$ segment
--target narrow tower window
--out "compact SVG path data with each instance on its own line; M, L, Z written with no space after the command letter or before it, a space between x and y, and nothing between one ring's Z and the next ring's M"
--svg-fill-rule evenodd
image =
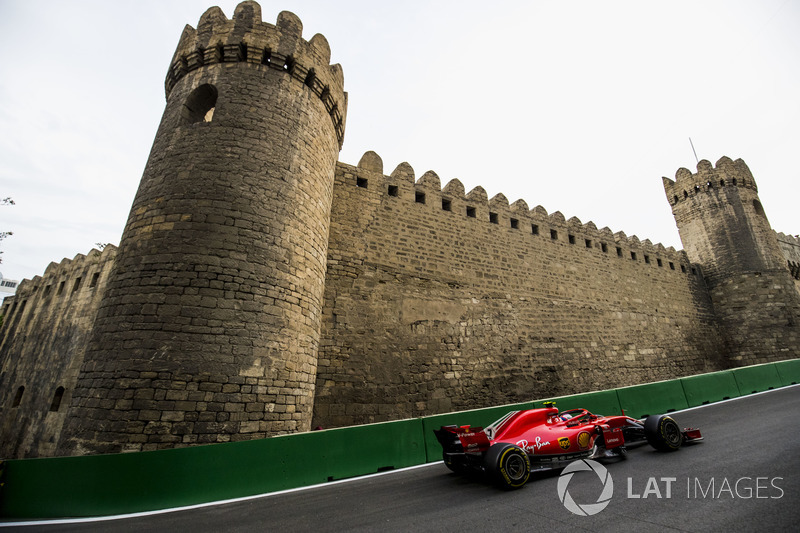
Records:
M310 88L313 88L316 77L316 74L314 68L309 69L309 70L304 83Z
M20 405L21 401L25 388L24 386L20 386L17 390L12 404L12 408L18 407Z
M64 387L60 386L56 389L53 399L51 403L50 410L52 412L56 412L59 410L62 399L64 392Z
M184 124L192 124L200 122L211 122L215 108L218 94L217 90L213 85L207 84L203 84L195 89L187 98L181 113Z
M296 66L296 61L291 55L286 57L285 61L284 68L288 73L293 74Z

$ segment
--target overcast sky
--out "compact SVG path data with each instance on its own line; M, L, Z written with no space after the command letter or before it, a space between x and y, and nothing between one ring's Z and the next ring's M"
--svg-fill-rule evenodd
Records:
M682 247L660 180L683 166L694 170L697 164L688 140L691 136L699 158L715 162L722 156L745 159L757 180L761 200L774 229L787 233L800 233L797 206L800 170L794 158L800 145L800 2L793 0L628 2L594 1L335 1L261 1L263 19L273 24L280 10L291 10L303 20L305 39L322 32L331 44L332 60L343 66L349 105L342 162L357 164L364 151L373 150L382 157L386 175L405 160L421 175L433 169L443 182L460 178L467 191L481 184L492 198L497 193L554 211L669 246ZM118 244L165 102L163 82L184 24L195 25L213 0L91 1L0 0L0 198L12 196L17 205L0 207L0 230L15 233L2 242L0 271L7 278L20 279L42 274L50 262L88 252L97 242ZM230 18L237 2L222 1L219 5Z

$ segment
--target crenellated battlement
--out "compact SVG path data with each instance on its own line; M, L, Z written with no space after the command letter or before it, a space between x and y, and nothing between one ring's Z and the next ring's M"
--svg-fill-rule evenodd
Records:
M794 247L800 248L800 237L791 235L784 234L783 232L776 232L776 234L778 241L790 245Z
M78 253L72 259L64 258L58 263L50 262L41 276L37 275L30 279L24 279L20 282L16 295L6 297L9 302L19 299L18 296L34 295L39 289L43 289L50 285L56 285L60 290L64 290L64 286L58 287L60 279L65 285L69 280L64 277L66 272L80 272L83 268L100 263L114 262L118 248L112 245L108 245L101 251L95 248L91 249L87 254ZM96 284L97 279L88 281ZM50 288L45 290L49 292Z
M316 34L308 42L302 38L302 23L298 17L289 11L284 11L279 14L275 25L262 22L260 5L253 1L244 1L237 6L232 19L228 19L219 7L212 7L202 15L196 29L189 25L185 27L174 55L165 82L165 91L168 98L176 83L190 72L202 68L223 63L246 63L255 67L272 69L284 72L297 82L304 84L321 99L334 124L340 149L344 139L347 95L344 91L343 70L339 64L330 65L331 50L327 40L322 34Z
M793 278L800 281L800 237L797 236L787 235L781 232L775 232L778 244L786 261L786 264Z
M549 212L539 204L531 209L525 200L519 199L511 203L503 193L498 193L490 199L484 187L478 186L467 192L459 179L451 179L442 187L440 178L436 172L429 170L416 180L413 167L406 162L401 163L388 175L383 175L383 161L377 153L368 150L361 158L356 167L338 162L350 185L380 191L382 195L394 197L409 204L423 204L427 208L453 212L453 214L496 225L498 229L525 232L545 239L552 242L570 245L589 251L599 251L613 257L617 257L685 272L699 273L698 265L691 265L685 251L652 243L649 239L641 240L635 235L628 236L622 231L614 232L607 227L600 229L591 221L584 223L577 217L566 218L560 211Z
M713 167L708 160L698 161L696 174L683 167L677 170L674 181L664 176L662 179L667 197L671 205L675 205L682 201L698 194L708 192L716 189L728 187L737 187L751 189L758 193L757 186L750 170L742 158L734 161L724 155Z

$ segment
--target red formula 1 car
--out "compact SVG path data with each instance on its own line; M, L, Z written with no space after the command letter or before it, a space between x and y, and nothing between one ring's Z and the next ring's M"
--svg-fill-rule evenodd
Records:
M511 412L485 428L466 426L444 426L434 432L443 448L444 463L456 473L475 471L487 473L503 488L514 489L522 487L529 479L531 472L562 468L577 459L624 458L627 453L626 446L647 442L659 451L675 451L684 443L703 440L699 430L692 428L681 429L669 415L652 416L639 420L626 416L597 416L584 409L575 409L559 412L554 403L550 403L544 408Z

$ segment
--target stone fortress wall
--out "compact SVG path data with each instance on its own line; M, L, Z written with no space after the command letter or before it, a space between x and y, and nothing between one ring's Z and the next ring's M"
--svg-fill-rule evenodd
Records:
M631 384L725 368L712 307L699 266L690 263L686 254L573 219L567 220L558 212L549 214L540 206L531 209L522 199L510 204L501 193L489 200L480 186L468 193L457 179L442 188L438 175L429 171L416 180L412 168L404 163L386 177L379 156L367 152L357 167L338 163L332 219L321 345L319 354L314 423L325 426L369 422L506 403L523 399Z
M499 195L489 199L481 186L467 192L457 179L443 185L434 171L417 176L406 162L386 176L380 156L368 151L356 166L335 161L343 140L346 104L341 66L328 64L331 50L321 34L305 42L299 18L283 11L274 25L261 22L260 6L250 1L239 4L231 20L214 7L183 33L166 79L167 106L120 244L51 266L4 301L5 324L0 332L0 458L149 450L265 437L290 432L404 418L653 381L798 356L800 239L772 232L758 198L756 184L743 161L699 162L697 174L684 169L663 182L687 251L679 251L604 228Z
M49 265L43 275L22 281L15 296L6 298L3 303L3 325L0 331L0 446L0 457L53 456L84 358L87 343L118 249L110 244L101 252L97 250Z
M212 442L310 430L334 172L337 155L343 141L346 104L341 66L330 64L330 47L322 34L303 40L301 20L287 11L279 14L275 24L263 23L258 3L242 2L229 20L218 7L205 11L196 28L184 29L165 82L166 107L119 245L118 259L99 309L60 442L59 453L99 453ZM102 380L105 375L118 376L131 375L131 380Z
M800 281L800 238L797 236L787 235L781 232L776 232L776 238L783 254L786 259L792 275L796 282ZM798 291L800 291L800 284L798 284Z
M702 265L717 319L730 359L740 365L756 364L775 357L796 355L800 349L800 295L797 290L797 270L791 257L786 257L787 237L781 247L758 197L758 187L747 165L741 160L735 161L723 156L714 167L707 161L700 161L695 174L684 168L677 171L675 181L663 178L666 193L688 256Z

